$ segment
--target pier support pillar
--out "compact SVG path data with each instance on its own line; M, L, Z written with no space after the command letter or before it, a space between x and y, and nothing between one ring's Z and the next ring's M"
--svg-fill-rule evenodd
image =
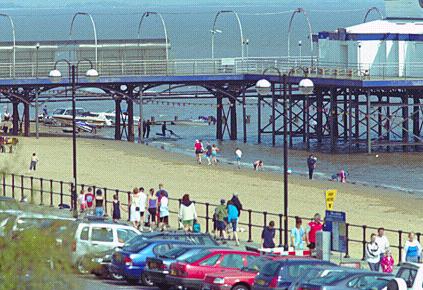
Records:
M115 140L121 140L121 99L116 99L115 102Z
M317 117L316 132L317 137L317 141L318 143L322 143L323 135L323 98L324 98L323 94L321 90L318 90L316 96Z
M368 154L371 154L372 150L371 137L371 117L370 113L371 109L371 97L369 92L367 92L366 95L366 132L367 146L367 150Z
M386 140L388 143L389 145L390 139L390 135L391 137L390 130L391 124L390 120L391 120L390 108L389 103L390 105L390 98L388 95L386 98L386 103L389 105L386 108L386 123L385 127L387 131L386 136ZM390 146L387 146L387 152L390 152Z
M221 95L218 95L216 99L217 101L216 123L216 139L218 140L222 140L223 138L223 100Z
M261 131L262 133L261 124L261 98L263 98L259 95L258 94L257 101L258 101L257 106L257 114L258 132L258 144L261 144Z
M384 139L383 138L383 123L382 106L382 96L380 95L378 95L378 130L378 140Z
M355 95L355 102L354 106L355 116L355 138L357 150L360 146L360 105L359 100L360 102L360 97L357 93L357 95Z
M233 140L237 140L237 114L236 99L229 98L230 102L230 139Z
M414 95L413 98L414 103L413 112L413 128L414 142L417 143L419 142L420 132L420 101L418 96ZM418 146L417 144L414 148L415 151L418 151Z
M348 102L348 94L346 93L344 94L343 105L343 112L342 116L343 126L343 137L345 144L348 140Z
M331 147L331 152L335 152L336 151L337 139L338 135L337 124L338 124L337 119L337 104L336 100L337 96L336 89L331 89L330 92L330 127Z
M246 143L247 143L247 124L246 107L246 99L245 92L246 88L243 88L242 99L242 107L243 125L243 142Z
M24 122L24 136L27 137L30 135L30 116L29 103L24 103ZM35 117L38 118L38 116Z
M127 104L128 128L127 141L132 142L134 142L134 103L132 97L132 88L130 91L130 97L126 100Z
M349 89L348 96L348 136L349 150L350 154L352 150L353 130L352 132L353 128L352 104L353 106L352 98L352 94L351 89Z
M18 135L19 131L19 102L14 101L12 104L13 109L12 114L12 135Z
M402 111L402 120L403 118L402 127L402 140L404 144L408 144L409 142L409 123L408 104L408 96L403 96L402 99L402 106L403 104ZM408 151L408 146L406 145L403 146L403 151L406 152Z
M272 128L272 146L274 147L276 144L276 112L275 108L276 104L275 87L275 85L273 82L272 85L272 112L271 116ZM283 118L285 118L287 117L285 113L287 112L284 112L284 114Z

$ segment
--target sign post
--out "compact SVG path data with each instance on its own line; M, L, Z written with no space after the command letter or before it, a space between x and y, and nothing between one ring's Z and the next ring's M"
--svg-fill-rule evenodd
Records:
M331 232L331 250L337 252L345 253L347 248L346 225L346 213L344 212L334 211L330 210L326 210L325 217L324 231Z

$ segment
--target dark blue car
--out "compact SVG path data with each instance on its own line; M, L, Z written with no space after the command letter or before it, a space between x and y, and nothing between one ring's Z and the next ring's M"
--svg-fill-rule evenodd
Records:
M173 248L182 245L188 245L190 244L184 241L166 240L144 240L141 236L140 238L136 237L131 240L120 250L115 252L112 256L112 261L110 268L111 273L114 273L123 276L129 284L136 284L141 280L142 284L149 286L153 285L144 271L146 264L146 259L149 258L158 257Z

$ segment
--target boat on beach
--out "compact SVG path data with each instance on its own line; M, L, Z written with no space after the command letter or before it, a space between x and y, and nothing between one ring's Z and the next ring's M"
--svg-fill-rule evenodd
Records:
M87 125L95 128L107 126L112 126L111 122L104 116L94 114L89 112L82 108L76 108L76 121L83 122ZM53 113L52 118L57 122L65 126L71 126L73 117L71 108L57 108Z

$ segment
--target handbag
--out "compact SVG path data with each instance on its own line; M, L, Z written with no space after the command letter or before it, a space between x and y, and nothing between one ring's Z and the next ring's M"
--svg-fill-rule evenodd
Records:
M136 207L135 210L136 211L140 211L140 207Z
M193 228L193 232L196 233L200 233L201 231L201 225L196 221L194 221Z

